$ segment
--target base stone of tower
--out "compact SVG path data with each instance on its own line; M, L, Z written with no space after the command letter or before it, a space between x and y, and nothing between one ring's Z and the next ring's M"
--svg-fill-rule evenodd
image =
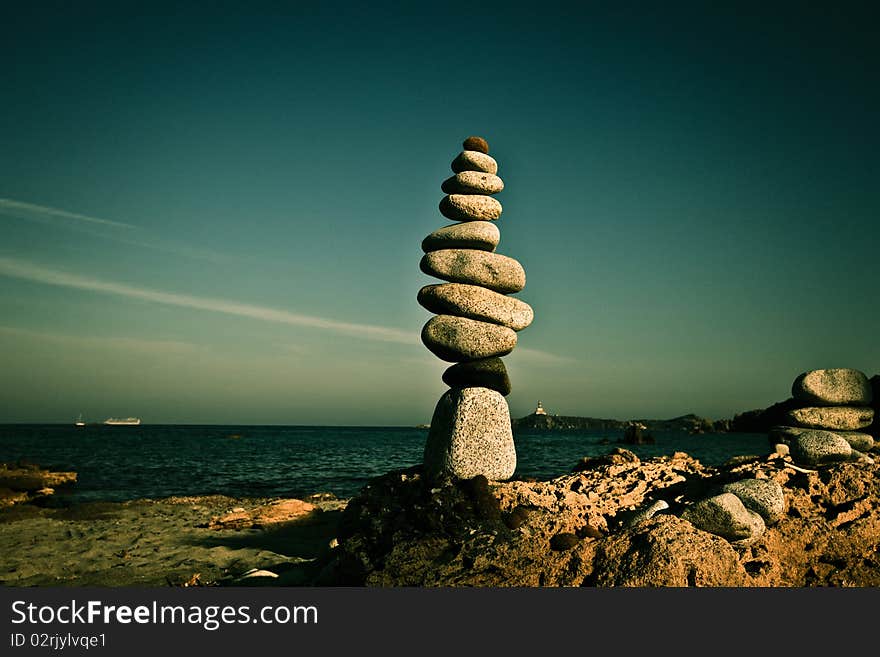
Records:
M479 475L497 481L509 479L516 469L516 456L509 409L505 399L498 391L481 387L451 388L438 401L432 419L424 453L424 467L426 476L433 479L447 476L459 479L469 479Z

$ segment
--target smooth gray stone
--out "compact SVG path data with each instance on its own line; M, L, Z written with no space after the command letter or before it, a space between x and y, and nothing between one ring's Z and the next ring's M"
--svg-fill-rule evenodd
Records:
M819 407L814 406L789 410L785 417L788 424L806 428L833 430L856 431L869 426L872 422L874 413L873 409L866 407L838 406Z
M420 261L421 272L451 282L481 286L503 294L520 292L525 286L526 280L525 273L520 263L512 258L496 253L471 249L445 249L426 253Z
M765 524L763 518L758 514L746 508L741 500L735 495L731 493L721 493L698 502L686 508L682 514L682 518L690 522L699 529L725 538L740 545L746 545L760 537L765 532Z
M814 405L837 405L866 406L870 405L873 397L870 383L866 375L858 370L842 368L813 370L803 373L796 378L792 387L792 395L794 399Z
M785 498L782 486L776 480L762 479L745 479L735 482L729 483L723 486L722 491L736 495L743 503L745 507L759 514L767 526L777 523L784 515Z
M441 186L442 191L447 194L466 194L487 195L501 192L504 188L504 184L501 178L496 175L490 173L475 171L463 171L452 176L444 181Z
M534 316L532 308L526 303L513 297L503 295L483 287L458 283L427 285L418 292L417 300L425 309L438 314L447 314L494 323L519 331L527 327L532 323Z
M422 329L421 338L426 347L442 360L450 362L459 362L506 355L514 349L517 341L517 334L511 329L494 324L450 315L437 315L429 320Z
M482 387L496 390L506 397L511 391L511 384L506 368L501 358L495 357L463 362L451 366L443 373L442 378L444 382L451 387Z
M484 172L497 175L498 165L495 159L487 154L478 151L464 150L455 159L451 164L451 168L453 172L458 173L465 171L471 171Z
M769 437L776 442L783 443L787 445L794 441L798 436L807 431L812 430L804 427L782 426L773 426L769 432Z
M493 221L499 219L502 213L502 205L498 200L486 195L472 194L450 194L442 198L439 205L440 212L447 218L456 221Z
M813 465L819 465L850 460L852 456L852 449L849 443L842 437L835 433L819 430L812 430L800 434L791 445L793 458L797 461Z
M446 226L433 232L422 241L422 251L429 252L446 249L475 249L493 252L500 241L500 232L496 224L486 221L468 221Z
M442 396L434 411L424 452L424 471L429 480L447 476L460 479L470 479L481 474L491 480L506 480L512 476L516 467L516 454L509 411L506 401L498 391L480 387L452 388Z
M849 431L832 431L837 435L843 437L850 445L853 449L863 451L869 451L873 448L875 441L871 435L866 433ZM789 444L795 440L800 434L814 430L801 427L777 426L770 429L770 436L777 439L782 442Z

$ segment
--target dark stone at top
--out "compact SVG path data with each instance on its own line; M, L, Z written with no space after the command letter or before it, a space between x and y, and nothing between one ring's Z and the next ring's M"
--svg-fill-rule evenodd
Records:
M469 150L481 152L487 154L489 153L489 146L486 140L478 136L469 136L464 140L463 145L464 150Z

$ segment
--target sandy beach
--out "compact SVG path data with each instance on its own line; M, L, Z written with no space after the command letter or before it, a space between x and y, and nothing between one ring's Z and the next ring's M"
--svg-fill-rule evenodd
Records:
M279 499L238 499L222 496L134 500L120 503L87 503L65 508L48 508L22 503L0 510L0 586L128 586L137 587L203 585L296 585L306 577L314 560L323 553L335 535L336 523L345 501L313 499L314 511L292 521L255 520L260 511L278 506ZM230 523L241 528L211 528L211 521L222 517L244 518L246 522ZM253 569L269 571L279 577L266 574L240 578Z

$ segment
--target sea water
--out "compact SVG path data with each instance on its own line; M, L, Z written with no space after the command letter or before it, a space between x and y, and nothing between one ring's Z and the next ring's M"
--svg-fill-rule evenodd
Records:
M78 472L78 482L59 496L57 502L114 501L182 495L222 494L237 497L298 497L319 492L330 492L344 499L357 493L370 479L381 474L420 463L427 434L425 429L402 427L237 426L147 425L136 426L0 425L0 462L26 461L54 470ZM610 430L563 431L516 431L517 475L547 479L569 472L581 457L605 454L620 445L644 458L684 451L707 465L718 465L733 455L768 453L770 447L766 435L737 433L692 435L682 432L653 432L654 445L623 445L621 432Z

